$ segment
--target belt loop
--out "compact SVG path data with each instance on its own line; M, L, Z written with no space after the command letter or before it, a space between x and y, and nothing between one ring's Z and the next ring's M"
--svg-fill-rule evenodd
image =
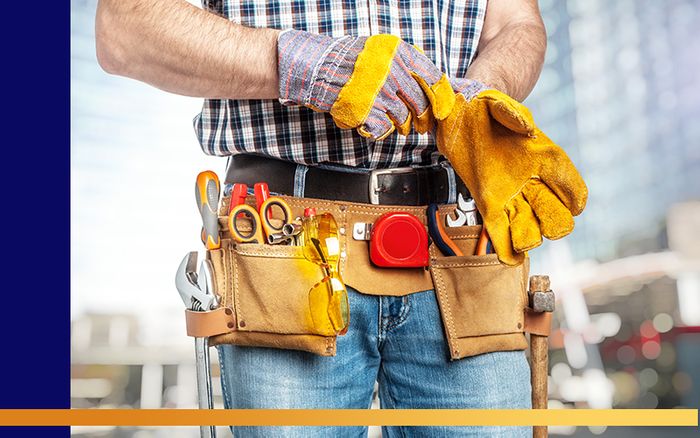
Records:
M308 171L309 167L305 165L301 164L297 164L295 171L294 180L294 190L293 197L304 197L305 190L306 174Z
M456 203L457 196L456 177L455 172L450 163L446 160L440 163L445 169L447 173L448 181L448 196L447 203L450 204Z

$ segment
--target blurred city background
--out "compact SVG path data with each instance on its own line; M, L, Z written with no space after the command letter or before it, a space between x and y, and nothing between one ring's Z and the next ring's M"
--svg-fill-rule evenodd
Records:
M700 406L700 125L700 33L700 7L695 0L567 0L540 0L549 40L545 66L539 83L526 102L542 130L569 152L591 189L588 206L569 238L532 250L533 273L548 273L558 298L554 330L550 340L550 408L667 408ZM200 248L200 220L192 197L194 175L207 167L223 174L225 160L204 156L198 146L190 123L202 100L172 95L135 81L108 75L96 65L94 41L95 0L71 0L71 10L72 319L71 392L73 407L195 408L196 404L193 342L185 334L182 302L174 287L174 269L187 251ZM695 436L697 429L552 427L551 434L577 436ZM198 437L197 428L74 428L73 436L148 437ZM222 406L217 368L214 364L216 404Z

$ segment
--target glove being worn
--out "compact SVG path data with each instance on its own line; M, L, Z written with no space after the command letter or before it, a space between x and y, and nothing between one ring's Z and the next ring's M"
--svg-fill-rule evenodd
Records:
M495 251L502 262L512 265L522 262L526 251L540 245L544 236L550 239L558 239L570 233L574 227L573 217L581 213L587 201L587 188L581 176L565 152L536 127L531 114L526 107L503 93L489 88L476 81L460 79L451 81L456 93L456 100L452 113L437 124L437 148L450 162L469 189L481 214Z
M344 129L356 128L363 137L382 140L395 130L406 136L413 125L418 132L424 133L433 127L434 117L439 120L444 118L450 113L455 97L448 78L419 50L393 35L375 35L368 37L357 37L347 36L336 38L290 29L280 33L278 40L278 57L280 102L286 105L298 104L323 112L329 112L337 126Z

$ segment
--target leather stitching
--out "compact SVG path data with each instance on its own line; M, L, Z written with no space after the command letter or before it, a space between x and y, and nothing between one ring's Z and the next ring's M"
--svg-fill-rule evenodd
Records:
M491 266L499 266L504 265L498 261L492 261L494 262L474 263L470 262L458 263L445 263L433 264L433 267L440 269L448 268L461 267L468 267Z
M445 306L444 313L448 336L448 342L451 352L451 357L453 353L458 357L460 356L459 348L453 345L453 339L457 339L454 326L454 322L451 308L449 300L446 294L446 287L441 274L438 269L433 272L436 281L436 285L440 296Z
M236 322L240 330L240 322L245 321L242 314L242 310L240 306L239 283L236 255L233 252L232 258L234 277L234 282L233 287L235 300L234 301L234 307L236 310Z

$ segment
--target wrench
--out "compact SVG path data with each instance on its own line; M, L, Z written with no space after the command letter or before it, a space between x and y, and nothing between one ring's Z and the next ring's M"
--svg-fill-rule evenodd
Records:
M176 279L176 286L185 305L189 309L199 311L206 311L215 309L218 305L218 301L216 295L213 290L213 283L211 263L208 259L201 262L199 275L195 269L197 264L198 252L189 252L183 259L178 268ZM200 279L204 276L204 284L200 284Z
M476 206L474 201L471 197L466 201L460 192L457 201L457 208L455 209L456 219L449 215L446 218L446 223L448 227L457 227L467 225L477 225Z
M218 305L218 300L214 289L213 272L210 260L202 261L198 274L195 270L198 256L198 252L190 252L183 259L178 268L176 276L176 286L186 307L191 310L202 311L215 309ZM195 337L195 350L198 402L199 409L214 409L210 364L208 337ZM200 429L200 437L205 438L216 438L215 425L202 425Z

